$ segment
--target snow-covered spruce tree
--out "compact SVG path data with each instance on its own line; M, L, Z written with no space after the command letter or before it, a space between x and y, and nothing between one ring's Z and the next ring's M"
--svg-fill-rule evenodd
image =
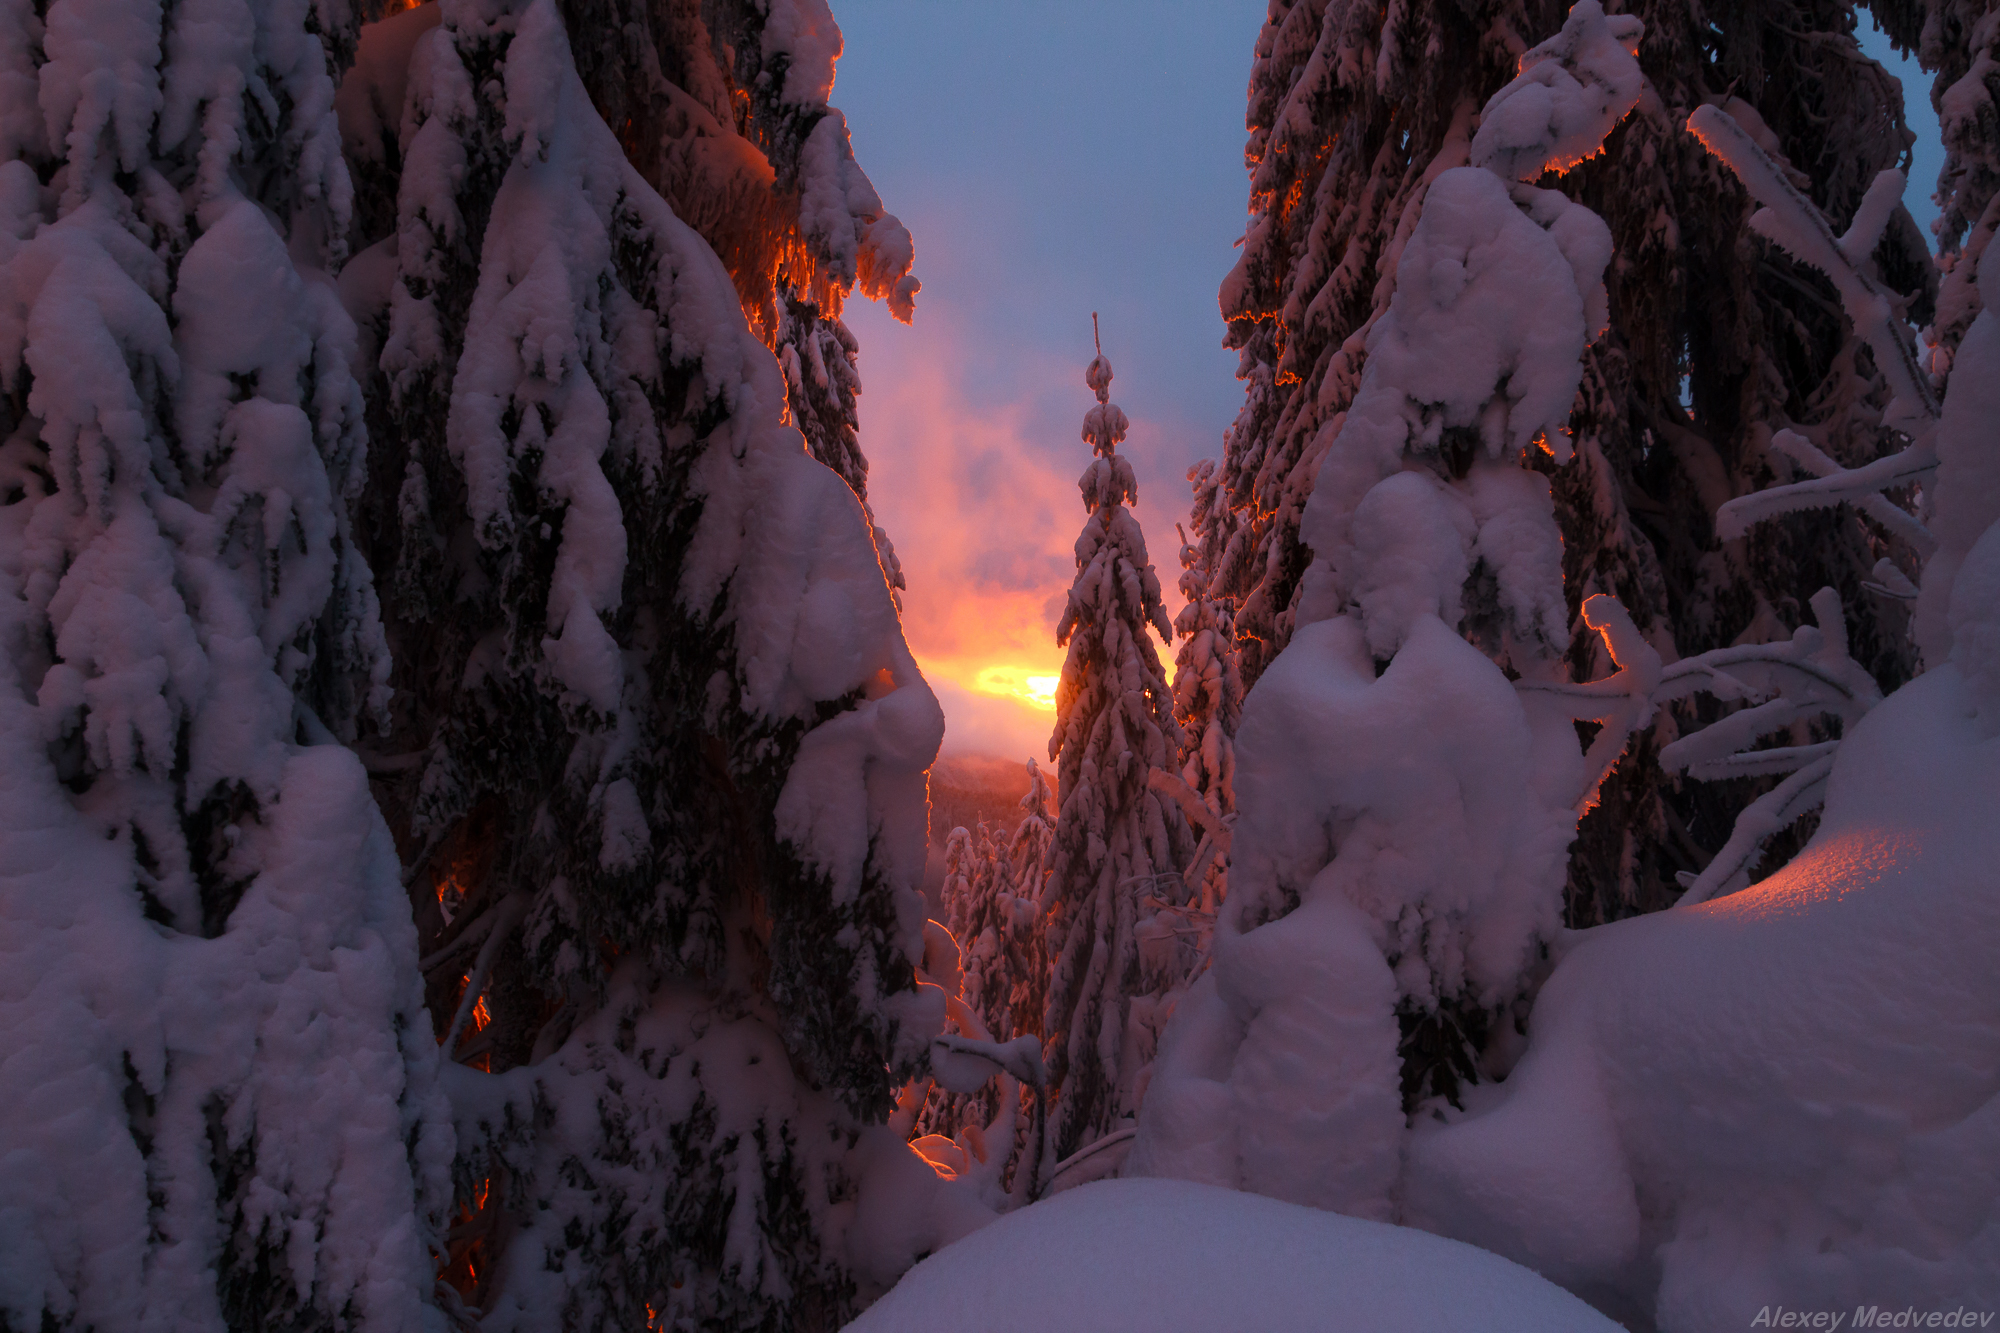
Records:
M1774 437L1809 476L1729 501L1716 518L1725 534L1801 509L1849 504L1906 533L1924 558L1919 591L1895 569L1882 570L1883 586L1914 594L1924 673L1881 700L1874 679L1845 653L1840 605L1830 589L1813 598L1818 623L1786 643L1725 646L1666 667L1654 698L1697 685L1755 702L1669 747L1665 762L1783 774L1783 782L1745 810L1729 848L1672 911L1575 937L1539 994L1529 1048L1506 1083L1473 1114L1411 1136L1401 1199L1406 1219L1529 1263L1638 1325L1696 1333L1741 1326L1755 1308L1831 1304L1860 1291L1897 1309L2000 1296L1993 1213L1996 1175L1962 1167L2000 1155L1992 1080L1963 1083L1961 1070L1993 1068L1996 1027L1964 1016L1991 1012L1990 961L2000 937L1987 870L2000 852L1989 810L2000 779L2000 529L2000 255L1989 246L1977 264L1982 308L1966 330L1940 411L1900 308L1867 263L1905 185L1899 172L1882 173L1845 231L1835 231L1750 124L1708 105L1687 126L1757 200L1754 229L1829 280L1895 394L1886 412L1909 436L1904 450L1844 469L1797 437ZM1825 811L1811 840L1785 868L1745 889L1738 875L1757 838L1824 795ZM1847 725L1838 742L1768 747L1753 742L1805 710L1835 712ZM1889 498L1916 479L1922 482L1922 524ZM1727 905L1690 907L1711 891L1741 893ZM1682 1109L1692 1099L1704 1109L1694 1133Z
M913 1258L971 1223L929 1197L940 1181L885 1124L899 1086L924 1068L946 997L913 976L923 948L924 776L943 722L903 643L865 514L851 489L801 447L778 364L745 323L736 280L629 162L574 69L562 15L552 0L443 0L400 75L369 65L371 39L407 15L365 31L358 77L408 87L397 138L396 229L349 266L345 293L380 346L373 462L362 508L396 664L397 703L376 764L378 794L400 838L427 943L430 996L459 1127L458 1206L448 1277L487 1329L834 1328ZM900 1232L903 1205L931 1211Z
M1007 969L1011 983L1007 998L1013 1034L1043 1033L1049 974L1046 889L1055 824L1051 807L1052 795L1045 775L1032 757L1025 764L1030 787L1018 804L1023 813L1006 850L1008 883L1016 901L1009 909L1013 925Z
M1211 818L1203 821L1202 840L1186 877L1190 899L1208 919L1227 893L1227 822L1234 817L1234 737L1240 718L1243 696L1232 599L1216 590L1212 563L1218 553L1218 538L1230 531L1233 521L1216 463L1204 460L1190 468L1189 479L1194 491L1192 540L1183 533L1181 590L1186 601L1174 625L1179 640L1173 682L1176 718L1181 730L1180 776Z
M1039 1171L1044 1184L1057 1162L1105 1135L1137 1110L1139 1077L1152 1058L1152 1033L1133 1026L1134 1001L1166 991L1171 979L1147 975L1141 964L1137 927L1152 911L1146 900L1178 901L1189 838L1179 809L1148 782L1155 770L1172 770L1179 742L1166 675L1147 631L1171 644L1171 631L1139 524L1126 506L1138 499L1131 464L1115 450L1127 432L1127 418L1108 398L1113 369L1099 350L1084 377L1099 402L1085 416L1082 435L1095 456L1078 483L1089 517L1076 543L1077 573L1056 633L1068 652L1056 694L1057 720L1049 755L1058 764L1059 814L1048 850L1048 877L1042 893L1051 968L1044 1028L1053 1085Z
M1418 3L1386 7L1347 0L1281 0L1273 4L1255 45L1250 81L1245 158L1251 174L1250 217L1238 262L1223 283L1219 299L1246 386L1245 403L1225 440L1220 480L1229 504L1208 513L1241 515L1209 559L1213 592L1235 601L1244 683L1251 686L1289 639L1307 555L1297 531L1328 422L1348 408L1360 381L1366 332L1387 306L1395 263L1435 173L1463 162L1473 114L1484 97L1508 81L1528 33L1552 26L1534 19L1561 11L1529 0L1486 0L1465 6ZM1207 513L1194 514L1198 542L1208 534Z
M451 1143L417 971L417 945L390 838L345 739L384 703L386 663L373 592L343 514L364 476L364 441L353 326L332 291L351 196L332 110L331 62L352 43L337 6L224 0L175 6L58 0L0 10L0 139L0 677L0 1239L0 1329L418 1330L429 1293Z
M947 835L940 898L942 922L958 951L956 997L967 1006L980 1030L966 1036L1012 1038L1012 1031L1001 1032L993 1023L992 993L1006 986L1006 978L1000 974L1000 922L995 920L996 894L1003 892L1009 867L999 858L994 830L981 818L975 830L957 826ZM915 1126L922 1133L953 1137L964 1123L985 1124L991 1117L998 1089L984 1087L964 1095L938 1089L925 1101ZM944 986L945 981L934 975L930 979Z
M784 368L790 416L815 456L842 476L866 505L867 464L858 440L858 344L839 316L856 287L908 323L920 284L910 273L914 250L909 232L886 208L854 159L845 117L829 103L843 38L824 0L730 0L699 5L651 0L563 0L562 10L575 39L579 72L605 122L614 128L638 171L717 252L732 272L746 315ZM875 535L886 578L897 589L904 581L892 547L878 525Z
M1721 501L1789 474L1790 461L1767 453L1771 434L1790 425L1850 463L1892 447L1879 415L1887 398L1867 352L1844 336L1830 290L1748 232L1741 188L1679 132L1689 110L1707 100L1752 106L1783 153L1818 176L1828 215L1845 220L1870 179L1904 152L1899 105L1889 78L1854 45L1852 8L1838 0L1761 0L1713 17L1679 4L1639 0L1625 8L1647 24L1639 59L1649 87L1633 117L1562 186L1607 220L1619 254L1607 277L1611 329L1588 355L1574 427L1578 464L1550 469L1563 528L1572 669L1585 677L1605 670L1600 638L1576 614L1589 595L1614 593L1662 652L1696 652L1749 634L1779 640L1804 619L1806 599L1821 586L1838 586L1856 615L1856 651L1887 685L1908 672L1900 612L1860 590L1888 535L1844 512L1801 515L1737 543L1714 540L1708 522ZM1213 588L1238 600L1238 635L1247 686L1290 638L1307 557L1296 531L1331 423L1350 408L1366 361L1368 332L1391 300L1393 270L1438 172L1464 162L1474 108L1512 75L1524 34L1552 28L1560 12L1545 0L1382 6L1302 0L1273 7L1253 64L1249 121L1253 221L1221 298L1248 387L1221 466L1236 526L1219 539ZM1755 786L1664 788L1654 756L1672 730L1642 734L1580 828L1565 903L1571 924L1587 924L1670 902L1676 871L1700 869ZM1929 273L1914 226L1900 219L1876 255L1892 285L1922 307Z
M978 1039L1005 1042L1023 1036L1041 1037L1049 972L1040 889L1045 876L1044 860L1052 829L1047 782L1031 758L1027 764L1030 787L1019 804L1024 814L1011 835L981 819L976 833L954 828L947 841L942 898L948 929L961 950L959 996L974 1014ZM928 1131L953 1134L965 1123L989 1124L1003 1089L985 1086L965 1096L944 1093L925 1109L923 1125Z
M1810 597L1832 585L1848 607L1852 650L1886 689L1911 671L1905 607L1865 588L1883 555L1914 564L1896 531L1852 510L1800 513L1743 534L1719 534L1709 523L1722 501L1798 475L1799 463L1772 442L1790 432L1843 464L1860 464L1898 448L1882 366L1843 317L1829 281L1753 232L1742 187L1680 129L1701 104L1729 106L1775 150L1828 216L1848 225L1877 173L1908 159L1895 82L1857 47L1852 6L1832 0L1764 2L1709 25L1684 5L1646 4L1631 8L1649 25L1640 60L1652 90L1605 153L1572 171L1575 196L1607 219L1619 257L1608 275L1612 328L1590 352L1575 427L1583 468L1555 474L1571 605L1598 591L1615 592L1661 650L1690 655L1735 642L1778 643L1811 620ZM1677 874L1700 871L1768 781L1661 785L1657 755L1680 729L1714 719L1714 707L1681 705L1664 712L1605 786L1572 854L1569 922L1577 926L1664 904ZM1916 226L1898 206L1865 263L1922 323L1937 281ZM1570 655L1580 677L1602 670L1601 649L1578 633ZM1790 856L1796 837L1772 846L1766 868Z
M961 996L995 1037L1005 1041L1017 1034L1010 999L1016 971L1012 946L1017 914L1011 864L1000 831L981 819L976 838L970 845L971 874L960 874L955 884L948 872L944 898L948 928L961 947Z
M1590 155L1641 96L1637 21L1580 0L1558 34L1525 54L1520 75L1486 103L1466 166L1439 172L1397 262L1393 298L1372 329L1360 389L1326 445L1300 530L1311 551L1293 637L1246 702L1237 741L1237 813L1230 886L1210 968L1179 1007L1156 1065L1129 1170L1200 1178L1354 1213L1390 1214L1406 1112L1473 1079L1493 1020L1512 1017L1560 920L1567 845L1599 779L1649 712L1660 661L1610 597L1585 610L1625 668L1574 713L1551 688L1568 685L1560 535L1549 483L1528 461L1539 450L1571 462L1564 433L1589 341L1605 327L1606 224L1558 192L1526 183ZM1578 716L1601 724L1588 755L1578 752Z

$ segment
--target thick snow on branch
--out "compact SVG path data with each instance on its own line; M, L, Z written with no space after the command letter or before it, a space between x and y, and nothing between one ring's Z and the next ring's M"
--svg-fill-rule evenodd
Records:
M1757 142L1730 114L1715 105L1702 105L1689 117L1688 126L1708 151L1726 163L1761 207L1751 218L1752 227L1799 260L1827 274L1894 394L1883 415L1885 424L1906 434L1912 442L1902 451L1859 468L1824 471L1809 463L1814 479L1769 489L1726 503L1717 516L1718 532L1726 539L1740 535L1750 524L1783 513L1846 501L1860 503L1863 497L1918 480L1937 467L1935 436L1940 411L1928 379L1917 362L1911 337L1894 297L1864 268L1903 188L1901 172L1883 171L1865 197L1847 233L1836 238L1820 209L1797 188Z
M1743 536L1755 523L1788 512L1849 502L1894 535L1909 543L1921 558L1934 552L1937 540L1919 519L1881 493L1881 488L1908 485L1922 479L1934 466L1900 453L1858 469L1845 469L1802 435L1785 428L1772 435L1771 447L1809 473L1814 480L1766 489L1724 503L1716 513L1716 534L1724 541Z
M1597 594L1585 599L1581 613L1586 624L1600 635L1618 671L1603 680L1578 684L1523 681L1519 687L1531 709L1541 705L1538 697L1556 701L1562 715L1569 720L1596 722L1601 726L1586 752L1574 803L1580 816L1594 806L1599 787L1621 756L1631 735L1649 725L1657 707L1656 693L1663 675L1660 653L1644 639L1622 605L1613 596Z
M829 108L806 138L799 161L800 223L806 238L825 259L829 273L838 283L857 284L866 298L885 300L895 318L909 324L921 282L909 272L914 260L914 242L901 221L885 212L882 200L854 158L845 114Z
M1343 617L1303 627L1250 694L1238 736L1237 800L1230 896L1216 935L1214 964L1183 1000L1167 1032L1127 1172L1201 1180L1364 1216L1389 1217L1402 1125L1395 1011L1400 1002L1420 1008L1468 994L1483 1004L1507 999L1538 940L1553 936L1580 761L1567 716L1538 727L1503 673L1434 616L1422 618L1380 676L1357 621Z
M1042 1086L1047 1080L1047 1071L1041 1055L1040 1039L1030 1033L1004 1042L950 1034L946 1034L932 1039L932 1066L940 1083L952 1092L963 1094L975 1091L996 1074L1004 1074L1030 1086Z
M0 1324L9 1327L354 1327L380 1333L421 1328L450 1135L434 1091L435 1053L416 969L416 940L391 841L358 761L337 743L384 703L385 641L346 512L366 469L355 333L331 288L350 208L326 49L301 4L216 0L173 6L57 1L1 14L8 60L34 66L38 102L9 70L5 139L23 155L0 165L0 1192Z
M2000 704L2000 677L1994 673L2000 641L1994 618L2000 614L2000 585L1996 585L1996 561L2000 561L2000 450L1994 445L1994 423L2000 420L2000 251L1990 245L1978 261L1977 280L1984 307L1962 340L1937 436L1938 469L1930 502L1930 520L1939 548L1924 568L1914 628L1926 661L1933 664L1962 656L1968 679L1980 696L1983 720Z
M1746 885L1764 841L1822 803L1838 740L1778 748L1756 748L1761 738L1827 716L1848 730L1883 698L1871 674L1849 656L1845 622L1837 594L1828 587L1810 599L1820 626L1801 626L1787 642L1721 648L1674 664L1664 672L1654 702L1665 703L1703 691L1725 701L1753 703L1667 746L1660 754L1662 768L1704 780L1785 774L1792 776L1742 810L1727 842L1699 877L1683 877L1688 887L1679 905L1692 905Z
M1533 181L1548 171L1562 172L1602 151L1605 138L1637 103L1644 80L1636 56L1644 25L1637 17L1622 14L1607 18L1597 0L1578 0L1560 33L1530 49L1520 59L1519 76L1487 100L1470 151L1470 162L1512 180Z

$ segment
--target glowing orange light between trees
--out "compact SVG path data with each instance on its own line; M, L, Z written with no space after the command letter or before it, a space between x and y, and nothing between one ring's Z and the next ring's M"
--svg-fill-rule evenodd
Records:
M1039 709L1053 711L1055 707L1055 694L1060 678L1059 674L1038 674L1027 668L995 665L979 669L972 683L972 688L983 694L1019 700Z

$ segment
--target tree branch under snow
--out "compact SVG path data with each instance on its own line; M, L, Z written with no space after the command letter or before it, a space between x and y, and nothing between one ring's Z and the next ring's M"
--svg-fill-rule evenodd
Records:
M1031 1034L1000 1042L947 1034L932 1039L932 1060L940 1081L947 1089L956 1092L974 1091L989 1077L1000 1072L1036 1087L1045 1086L1048 1073L1042 1057L1040 1039ZM970 1067L961 1061L977 1061L983 1068L970 1088L961 1086ZM940 1062L940 1052L947 1058Z
M1726 844L1699 876L1683 877L1688 888L1679 905L1691 905L1744 886L1766 839L1822 803L1838 740L1768 749L1755 749L1759 739L1818 716L1834 716L1848 728L1882 700L1874 678L1850 656L1846 626L1837 594L1827 587L1810 600L1820 626L1801 626L1786 643L1726 647L1677 663L1667 670L1654 699L1662 703L1703 691L1726 700L1749 700L1755 703L1665 747L1660 757L1664 769L1703 779L1791 774L1784 781L1743 810Z
M1149 771L1147 783L1153 790L1174 800L1186 815L1192 825L1201 829L1207 837L1219 843L1222 851L1227 852L1230 840L1230 826L1206 804L1188 783L1178 775L1163 769L1156 768Z
M1663 671L1660 655L1643 637L1621 603L1608 593L1587 597L1581 611L1586 624L1599 633L1619 670L1603 680L1583 683L1522 682L1516 687L1526 693L1550 695L1577 701L1567 707L1572 719L1602 724L1585 755L1586 779L1575 801L1580 816L1595 804L1598 789L1624 751L1631 735L1648 724L1657 706Z
M527 913L532 901L525 895L513 893L492 910L493 925L487 932L442 1045L442 1059L447 1062L454 1058L459 1036L483 995L500 947Z
M1770 445L1811 475L1812 480L1756 492L1725 503L1717 513L1717 534L1726 540L1741 536L1756 522L1800 509L1850 503L1875 520L1888 532L1908 542L1924 558L1936 549L1937 541L1921 521L1880 492L1880 488L1906 484L1928 473L1935 465L1934 452L1929 463L1905 450L1857 469L1846 469L1798 432L1782 429L1774 434Z
M1866 194L1848 231L1837 238L1823 215L1731 115L1716 106L1703 105L1689 117L1688 126L1707 150L1731 169L1761 207L1751 219L1751 227L1802 262L1823 271L1833 283L1849 317L1870 348L1893 393L1883 423L1906 434L1912 443L1900 452L1856 469L1843 469L1822 455L1816 460L1776 441L1781 449L1817 475L1810 480L1767 489L1726 503L1717 514L1717 531L1725 540L1740 535L1752 524L1787 512L1851 502L1880 518L1878 510L1864 502L1885 489L1910 482L1938 466L1934 438L1940 408L1919 365L1896 298L1862 268L1893 214L1906 180L1898 170L1880 172ZM1916 521L1892 523L1901 536Z

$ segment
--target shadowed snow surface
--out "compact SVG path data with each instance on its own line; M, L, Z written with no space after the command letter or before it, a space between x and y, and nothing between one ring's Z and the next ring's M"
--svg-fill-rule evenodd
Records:
M1610 1333L1618 1327L1577 1299L1528 1270L1484 1251L1426 1233L1305 1208L1264 1197L1180 1180L1138 1179L1091 1183L1014 1213L927 1258L849 1327L850 1333L913 1333L946 1328L958 1333L1083 1330L1093 1333L1456 1333Z

